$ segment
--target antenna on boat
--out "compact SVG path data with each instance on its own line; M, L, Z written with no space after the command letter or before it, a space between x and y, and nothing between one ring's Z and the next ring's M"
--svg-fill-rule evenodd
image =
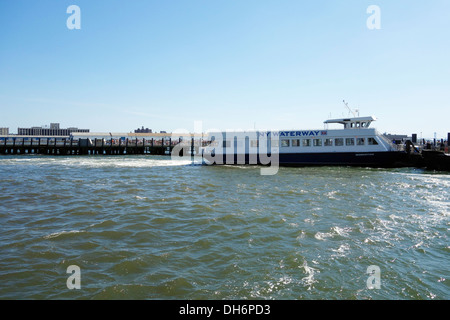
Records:
M352 113L353 117L357 117L357 114L359 117L359 109L355 109L355 111L354 111L349 107L347 102L344 99L343 101L344 105L346 106L350 113Z

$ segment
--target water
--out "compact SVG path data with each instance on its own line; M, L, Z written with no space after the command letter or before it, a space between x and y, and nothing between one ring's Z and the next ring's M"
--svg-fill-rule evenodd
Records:
M0 156L0 299L378 299L450 299L449 245L448 240L450 175L415 169L379 169L338 167L302 168L281 168L275 176L261 176L258 166L211 166L191 165L189 161L171 161L169 157L145 156L85 156L59 157L37 156ZM71 264L80 267L81 289L69 290L66 283L71 274L66 271ZM373 265L380 267L379 289L369 289L367 268Z

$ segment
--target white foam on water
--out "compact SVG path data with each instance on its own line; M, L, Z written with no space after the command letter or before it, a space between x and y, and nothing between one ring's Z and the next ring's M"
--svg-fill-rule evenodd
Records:
M63 231L57 232L47 235L42 238L46 239L50 239L58 237L62 235L70 234L81 233L86 231L74 230L70 230L72 231Z
M326 240L324 239L332 237L334 236L330 233L317 232L314 236L317 240Z
M307 261L304 261L302 267L307 275L307 276L301 279L305 286L308 286L308 290L310 290L311 289L313 284L319 282L313 278L316 273L319 273L318 269L314 268L308 266Z
M145 156L136 158L132 156L115 157L113 156L75 156L59 157L30 156L28 157L24 157L4 158L0 163L0 165L9 165L44 166L49 165L53 166L86 167L128 167L132 168L153 167L178 166L185 166L200 163L190 160L192 159L172 159L169 157L162 159L157 159L151 158L152 156L145 157Z
M336 226L331 228L333 229L332 230L339 235L345 237L349 236L349 232L353 231L352 230L351 228L343 228Z
M333 253L334 252L336 253L331 256L333 257L343 257L347 255L350 251L350 246L347 244L341 244L338 249L332 249Z

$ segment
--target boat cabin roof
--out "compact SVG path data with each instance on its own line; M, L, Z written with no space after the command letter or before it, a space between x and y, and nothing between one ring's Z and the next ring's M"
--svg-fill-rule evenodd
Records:
M377 120L374 116L369 116L367 117L343 118L339 119L333 119L327 120L323 123L327 124L334 123L343 124L345 129L358 128L368 128L370 125L372 121L376 121Z

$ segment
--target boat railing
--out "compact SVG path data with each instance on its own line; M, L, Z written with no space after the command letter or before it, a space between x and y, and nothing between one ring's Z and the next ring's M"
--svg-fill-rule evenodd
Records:
M405 147L403 143L401 144L397 144L395 143L385 136L377 132L377 136L388 146L389 146L392 151L404 151L405 149Z

